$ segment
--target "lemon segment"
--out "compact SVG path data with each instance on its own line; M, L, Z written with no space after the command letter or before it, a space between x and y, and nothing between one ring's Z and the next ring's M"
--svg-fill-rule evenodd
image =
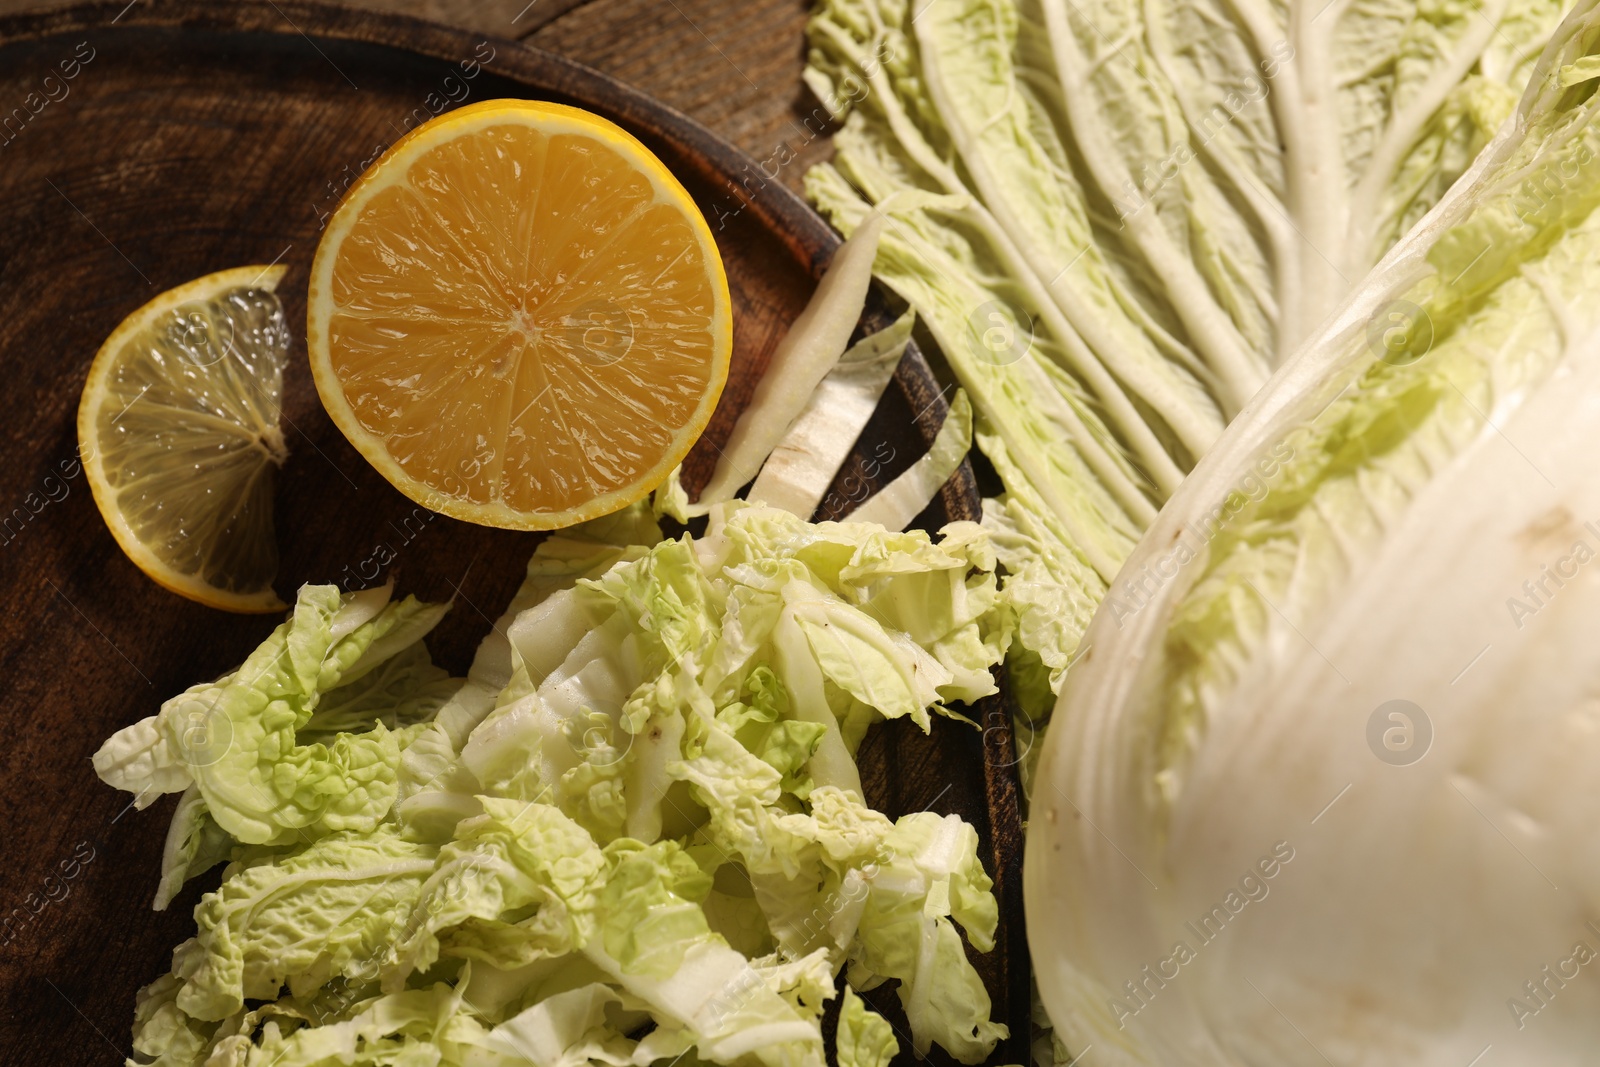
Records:
M275 612L285 608L271 588L279 563L272 518L273 472L287 457L280 425L283 375L291 336L276 290L286 268L250 266L215 273L161 294L122 322L101 347L90 368L77 415L80 452L96 504L121 549L143 572L168 590L216 608L240 612Z

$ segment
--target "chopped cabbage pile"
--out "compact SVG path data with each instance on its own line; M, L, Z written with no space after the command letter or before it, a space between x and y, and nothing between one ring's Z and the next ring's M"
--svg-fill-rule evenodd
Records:
M649 1064L679 1059L768 1067L823 1067L823 1007L842 991L835 1054L845 1067L882 1067L901 1045L892 1027L853 993L894 981L917 1054L937 1044L964 1063L980 1063L1007 1034L966 951L992 949L998 911L973 828L956 816L919 812L892 819L866 805L854 754L872 723L905 716L922 727L989 693L1009 635L997 606L994 549L978 524L952 523L938 537L854 523L808 523L780 510L732 502L714 507L704 536L666 540L641 508L550 536L535 552L522 587L462 680L432 665L422 639L448 607L306 585L289 617L238 670L168 700L156 714L113 735L94 759L98 773L146 805L162 793L182 792L167 844L156 907L166 907L187 880L223 863L221 883L195 907L196 933L138 998L134 1063L300 1067L324 1064Z

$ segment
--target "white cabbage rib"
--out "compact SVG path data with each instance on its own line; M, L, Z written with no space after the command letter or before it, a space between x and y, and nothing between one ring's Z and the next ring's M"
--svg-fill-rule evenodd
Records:
M1006 485L1001 511L1028 508L1053 561L1018 547L1005 591L1019 616L1047 597L1030 575L1074 573L1072 598L1097 600L1158 508L1260 386L1462 173L1512 109L1535 59L1566 6L1556 0L824 0L810 26L809 82L842 123L834 162L808 174L808 193L846 234L875 206L889 217L875 272L915 307L975 405L980 441ZM1057 688L1081 635L1075 627L1023 625L1025 656L1045 664Z
M1087 651L1068 682L1037 773L1025 872L1030 938L1041 994L1066 1048L1108 1065L1515 1064L1587 1063L1600 1043L1600 984L1581 971L1600 958L1600 788L1600 658L1593 652L1600 599L1600 319L1600 98L1594 97L1600 7L1582 0L1536 67L1518 112L1473 168L1254 401L1167 505L1089 626Z

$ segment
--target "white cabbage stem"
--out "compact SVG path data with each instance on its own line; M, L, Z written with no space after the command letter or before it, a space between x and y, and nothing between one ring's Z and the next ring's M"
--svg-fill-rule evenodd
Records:
M742 413L697 504L702 507L732 498L757 472L803 410L816 388L843 354L863 310L872 275L872 266L884 218L875 213L840 247L808 305L792 325L775 352L748 405Z

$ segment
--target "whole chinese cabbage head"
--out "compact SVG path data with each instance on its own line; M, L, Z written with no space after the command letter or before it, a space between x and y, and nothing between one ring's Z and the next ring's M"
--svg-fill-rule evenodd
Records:
M1600 95L1600 8L1584 0L1545 50L1516 113L1473 168L1241 415L1151 526L1097 614L1057 710L1035 787L1026 868L1029 932L1043 1000L1068 1050L1108 1065L1537 1065L1591 1062L1600 1043L1600 982L1591 974L1600 944L1600 654L1600 463Z

